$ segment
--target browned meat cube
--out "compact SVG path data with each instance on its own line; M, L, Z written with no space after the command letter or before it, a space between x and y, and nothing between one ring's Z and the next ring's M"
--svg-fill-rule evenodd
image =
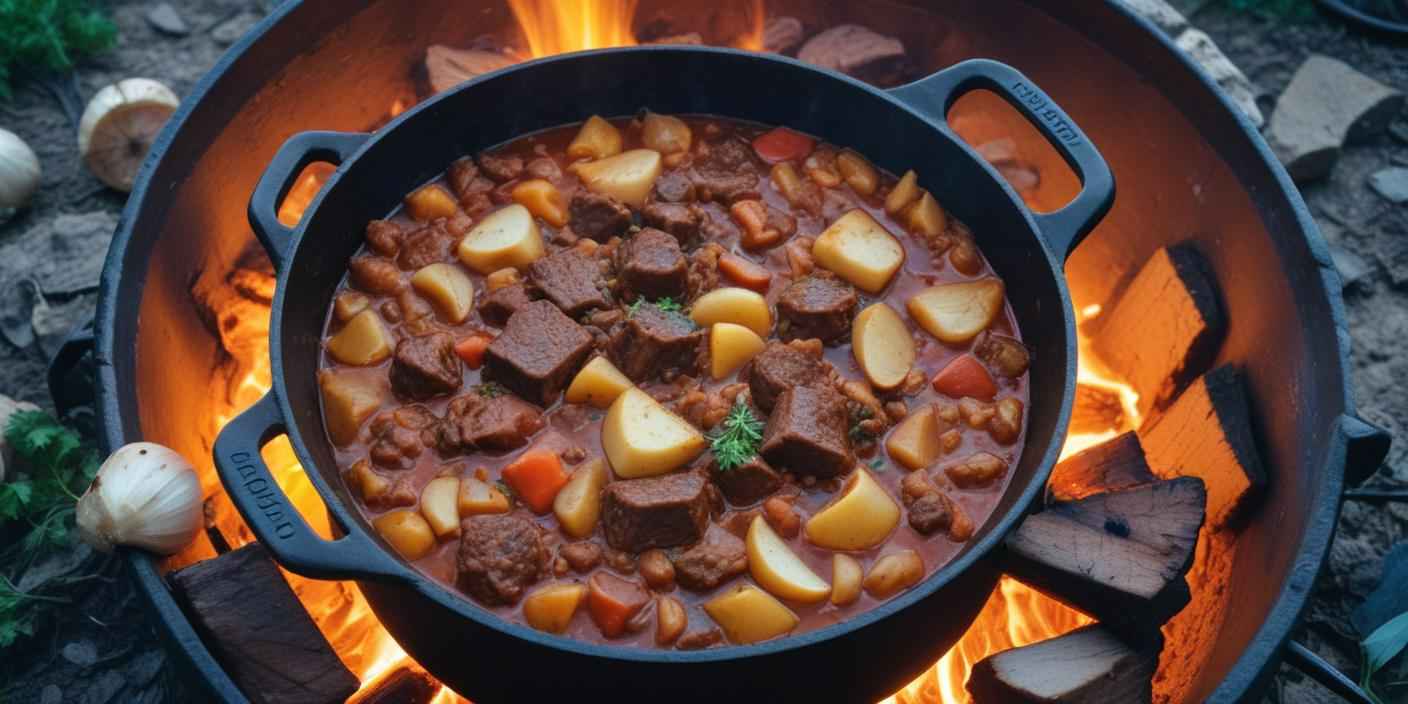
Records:
M708 482L700 472L684 472L663 476L610 482L603 491L602 527L608 543L614 548L637 553L650 548L667 548L697 542L704 534L710 514Z
M524 284L518 283L502 287L485 294L478 305L480 318L486 323L498 327L503 327L512 315L533 300Z
M394 469L407 469L413 466L413 462L422 452L426 445L432 444L435 439L434 427L439 420L429 409L419 405L411 405L378 414L368 426L373 439L368 451L370 459L378 465Z
M668 312L651 303L642 302L630 316L612 330L607 345L608 358L628 377L637 382L645 381L666 370L679 370L687 374L696 368L699 350L704 338L703 330L697 328L692 321L677 312Z
M384 258L364 255L352 258L349 263L349 278L352 285L358 289L376 295L387 295L395 293L402 287L401 272L394 263Z
M585 541L565 545L558 549L560 556L565 559L573 570L580 573L588 573L603 562L603 549L597 542Z
M533 301L521 307L509 319L502 332L487 348L484 366L484 378L497 381L521 397L545 407L554 403L572 377L585 361L592 348L592 336L549 301Z
M695 190L694 185L688 175L681 171L670 171L660 175L655 184L655 196L658 200L671 203L680 203L691 202L695 200Z
M475 450L506 451L526 445L530 436L545 426L540 408L514 396L500 392L491 398L484 396L481 387L450 402L437 442L442 454L448 455Z
M436 222L420 228L408 234L402 244L397 260L397 265L403 270L414 271L433 263L451 260L451 251L456 239L449 233L443 222Z
M747 552L744 542L728 531L716 525L710 525L704 539L673 559L677 582L684 588L696 591L710 591L748 570Z
M727 205L742 200L757 199L761 197L757 174L750 172L726 173L696 172L692 181L697 198L701 201L714 201Z
M825 386L799 386L785 390L779 397L765 428L761 454L772 466L786 469L798 474L807 474L822 478L837 476L850 471L855 463L848 436L846 401L840 394Z
M623 242L616 252L616 262L618 275L630 300L639 297L654 299L669 297L679 300L684 299L688 288L688 263L681 249L679 241L669 234L654 228L645 228Z
M779 336L786 340L815 338L828 342L845 336L849 331L858 301L856 293L850 285L831 277L809 276L795 281L783 292L777 303L778 312L783 324L779 326Z
M529 268L529 275L532 282L545 296L569 316L575 319L592 309L609 307L609 303L602 291L607 287L598 263L574 249L567 249L534 261Z
M716 463L711 467L713 478L731 505L738 506L746 506L754 504L773 494L782 484L782 477L760 457L756 456L743 464L723 471Z
M703 211L698 205L685 205L677 203L667 203L656 202L646 205L641 212L643 224L648 227L655 228L671 235L684 247L692 246L698 240L701 224L705 216Z
M928 535L945 529L951 538L958 541L965 541L972 535L973 527L964 510L933 484L925 470L911 472L901 482L901 501L906 508L910 525L922 535Z
M481 153L477 159L478 166L483 173L496 182L503 183L518 178L524 172L524 162L521 156L511 154L507 155L498 155L487 153Z
M448 333L436 332L430 334L402 339L396 346L389 376L393 390L403 398L421 400L452 393L458 389L462 382L462 370L460 358L454 353L454 340Z
M569 223L571 228L578 236L590 238L599 241L605 241L614 236L623 234L632 223L631 211L626 206L613 198L584 190L580 190L572 196L569 206Z
M549 180L554 182L560 179L562 175L561 169L556 162L550 157L545 156L534 159L528 162L525 166L525 172L528 178Z
M365 232L365 238L370 248L375 252L384 256L391 257L396 255L400 247L405 234L404 230L397 224L391 221L383 220L373 220L368 223Z
M446 171L446 178L457 197L463 198L465 194L476 191L470 185L480 177L479 169L472 157L466 156L454 161Z
M753 402L763 411L771 412L778 398L785 389L806 384L822 383L830 375L826 363L817 355L813 355L794 346L777 342L769 342L763 351L756 356L750 364L747 377Z
M543 543L538 527L530 520L516 515L487 514L472 516L461 521L461 542L457 557L458 587L487 606L508 605L517 603L528 587L535 583L546 571L550 553Z
M1010 378L1017 378L1026 372L1030 363L1030 353L1020 340L1000 334L985 332L979 339L974 348L974 354L1001 375Z

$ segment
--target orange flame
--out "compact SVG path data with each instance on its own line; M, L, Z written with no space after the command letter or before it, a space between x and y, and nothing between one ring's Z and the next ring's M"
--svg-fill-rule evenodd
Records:
M532 56L540 57L569 52L601 48L637 45L631 25L638 0L573 0L567 3L556 0L509 0L509 4L523 32Z

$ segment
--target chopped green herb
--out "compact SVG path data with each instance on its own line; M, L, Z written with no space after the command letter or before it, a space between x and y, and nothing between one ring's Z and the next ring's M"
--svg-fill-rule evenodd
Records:
M659 298L654 305L659 309L664 312L682 313L683 309L681 305L670 297Z
M875 439L875 435L862 427L860 422L852 425L849 431L849 436L853 443L861 445L867 444L871 442Z
M0 99L10 99L10 77L43 71L62 72L72 69L76 59L106 50L115 44L118 29L95 4L84 0L10 0L0 2L0 51Z
M882 472L888 470L888 465L884 462L883 458L877 457L869 462L869 466L874 470L878 472Z
M634 316L645 299L641 297L626 306L628 318Z
M504 389L496 383L492 382L487 382L477 386L477 392L482 397L490 399L495 398L505 393Z
M764 424L755 415L745 402L740 399L729 412L716 431L710 435L711 448L720 469L726 471L742 465L755 456L761 443Z

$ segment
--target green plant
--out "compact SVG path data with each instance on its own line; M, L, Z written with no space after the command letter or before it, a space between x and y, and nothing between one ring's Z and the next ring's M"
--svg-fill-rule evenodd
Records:
M741 399L732 407L716 431L710 435L711 449L721 470L727 471L745 463L757 454L758 448L761 443L764 424Z
M1401 653L1408 644L1408 613L1403 613L1383 624L1361 642L1361 686L1372 699L1381 704L1385 702L1374 689L1373 678L1376 673Z
M25 68L55 71L68 71L78 58L108 49L115 43L117 32L116 26L87 0L0 0L0 52L0 99L9 99L11 92L11 80L17 70Z

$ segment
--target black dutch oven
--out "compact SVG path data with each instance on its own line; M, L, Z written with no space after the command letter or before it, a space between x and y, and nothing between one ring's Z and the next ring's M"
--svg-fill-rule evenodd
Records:
M441 681L477 701L524 701L594 692L624 700L659 694L671 701L703 701L738 695L753 700L872 701L895 691L932 664L966 630L999 578L994 551L1040 495L1063 442L1075 385L1076 350L1073 315L1061 268L1066 256L1112 205L1113 175L1095 147L1044 93L1014 69L993 61L971 60L888 92L787 58L700 47L641 47L563 56L527 63L464 84L409 111L376 135L308 131L288 139L260 180L250 201L249 220L279 273L269 334L274 390L224 428L214 447L216 465L229 494L260 541L288 570L314 578L357 581L379 619L409 654ZM614 647L553 636L503 620L402 562L355 510L340 478L322 426L316 377L324 312L369 219L386 216L405 193L444 171L450 160L547 127L579 121L592 114L627 115L646 107L664 113L708 113L791 127L857 150L892 172L913 168L945 207L980 234L980 247L1008 286L1008 298L1033 357L1026 443L1007 492L990 518L959 556L908 592L835 625L763 643L692 652ZM1064 210L1033 215L1004 181L948 128L944 113L961 94L983 88L1003 96L1040 130L1082 179L1083 189ZM262 445L285 431L342 536L323 541L298 515L259 457ZM305 164L320 160L340 164L297 228L285 228L274 210Z

